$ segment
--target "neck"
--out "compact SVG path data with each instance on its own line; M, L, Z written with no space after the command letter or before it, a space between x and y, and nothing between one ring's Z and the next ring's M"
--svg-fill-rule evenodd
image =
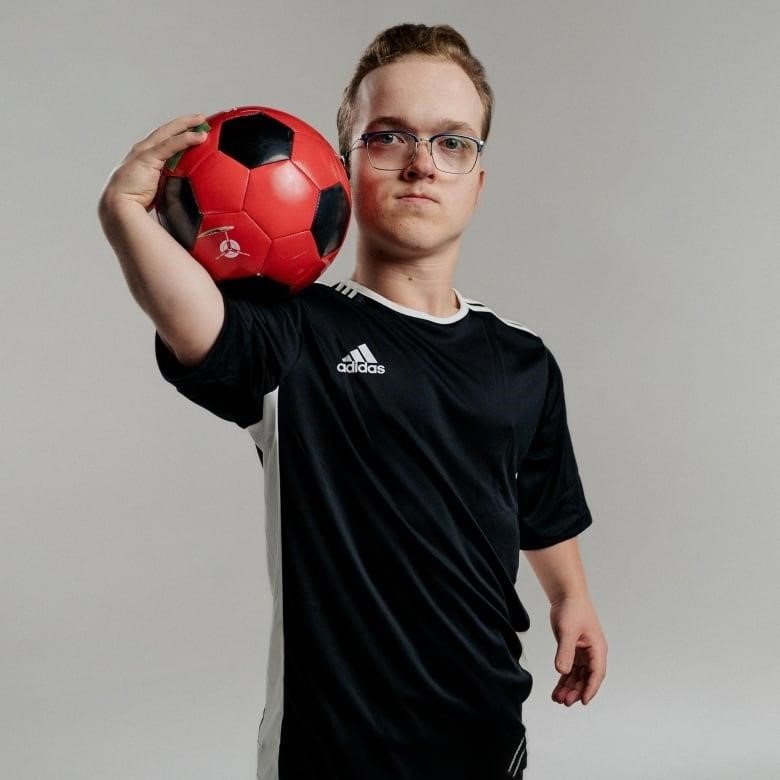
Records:
M455 313L458 309L458 302L452 287L453 269L449 264L432 262L424 264L419 262L409 263L374 263L362 261L358 258L351 279L402 306L438 317L445 317Z
M402 306L438 317L445 317L455 313L459 305L453 289L453 279L458 256L459 244L455 242L437 252L422 253L418 251L404 253L396 246L391 254L384 252L385 248L368 242L359 234L357 243L356 262L351 279Z

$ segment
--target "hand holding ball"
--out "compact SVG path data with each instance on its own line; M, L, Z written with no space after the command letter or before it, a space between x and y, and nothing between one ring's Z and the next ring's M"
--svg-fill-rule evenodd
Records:
M155 206L161 224L201 263L218 283L258 276L278 283L295 293L315 281L335 258L345 238L351 211L351 194L344 165L326 139L304 121L276 109L250 105L219 113L207 118L207 139L168 161L161 175Z

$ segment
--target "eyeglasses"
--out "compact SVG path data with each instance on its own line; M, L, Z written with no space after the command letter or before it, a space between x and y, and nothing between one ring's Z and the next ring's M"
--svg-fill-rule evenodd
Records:
M410 166L415 159L420 142L425 142L428 146L434 166L442 172L454 174L467 174L472 171L484 146L484 141L472 137L456 134L442 133L426 138L420 138L410 132L393 130L363 133L350 150L351 153L361 142L366 148L370 164L377 170L402 170Z

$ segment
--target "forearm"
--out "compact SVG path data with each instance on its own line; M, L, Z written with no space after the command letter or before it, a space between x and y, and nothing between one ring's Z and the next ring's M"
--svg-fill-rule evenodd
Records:
M526 556L551 603L550 622L558 647L554 665L561 676L553 691L553 701L570 706L579 700L586 705L596 694L606 673L607 643L589 594L576 537L545 549L526 551Z
M588 587L576 537L543 549L525 551L526 557L551 604L556 604L567 598L589 599Z
M223 317L223 306L221 294L206 270L189 255L162 226L152 219L141 204L104 194L99 204L99 216L104 232L118 259L131 293L142 309L149 315L163 339L173 348L179 358L194 363L203 355L218 331Z

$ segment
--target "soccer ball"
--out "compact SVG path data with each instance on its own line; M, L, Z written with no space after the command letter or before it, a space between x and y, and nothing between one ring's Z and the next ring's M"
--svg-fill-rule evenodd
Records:
M316 280L332 262L344 241L351 212L351 195L347 175L340 158L322 135L300 119L276 109L247 105L216 114L207 118L208 135L205 141L170 159L163 168L155 204L160 223L220 283L257 277L273 281L294 294Z

